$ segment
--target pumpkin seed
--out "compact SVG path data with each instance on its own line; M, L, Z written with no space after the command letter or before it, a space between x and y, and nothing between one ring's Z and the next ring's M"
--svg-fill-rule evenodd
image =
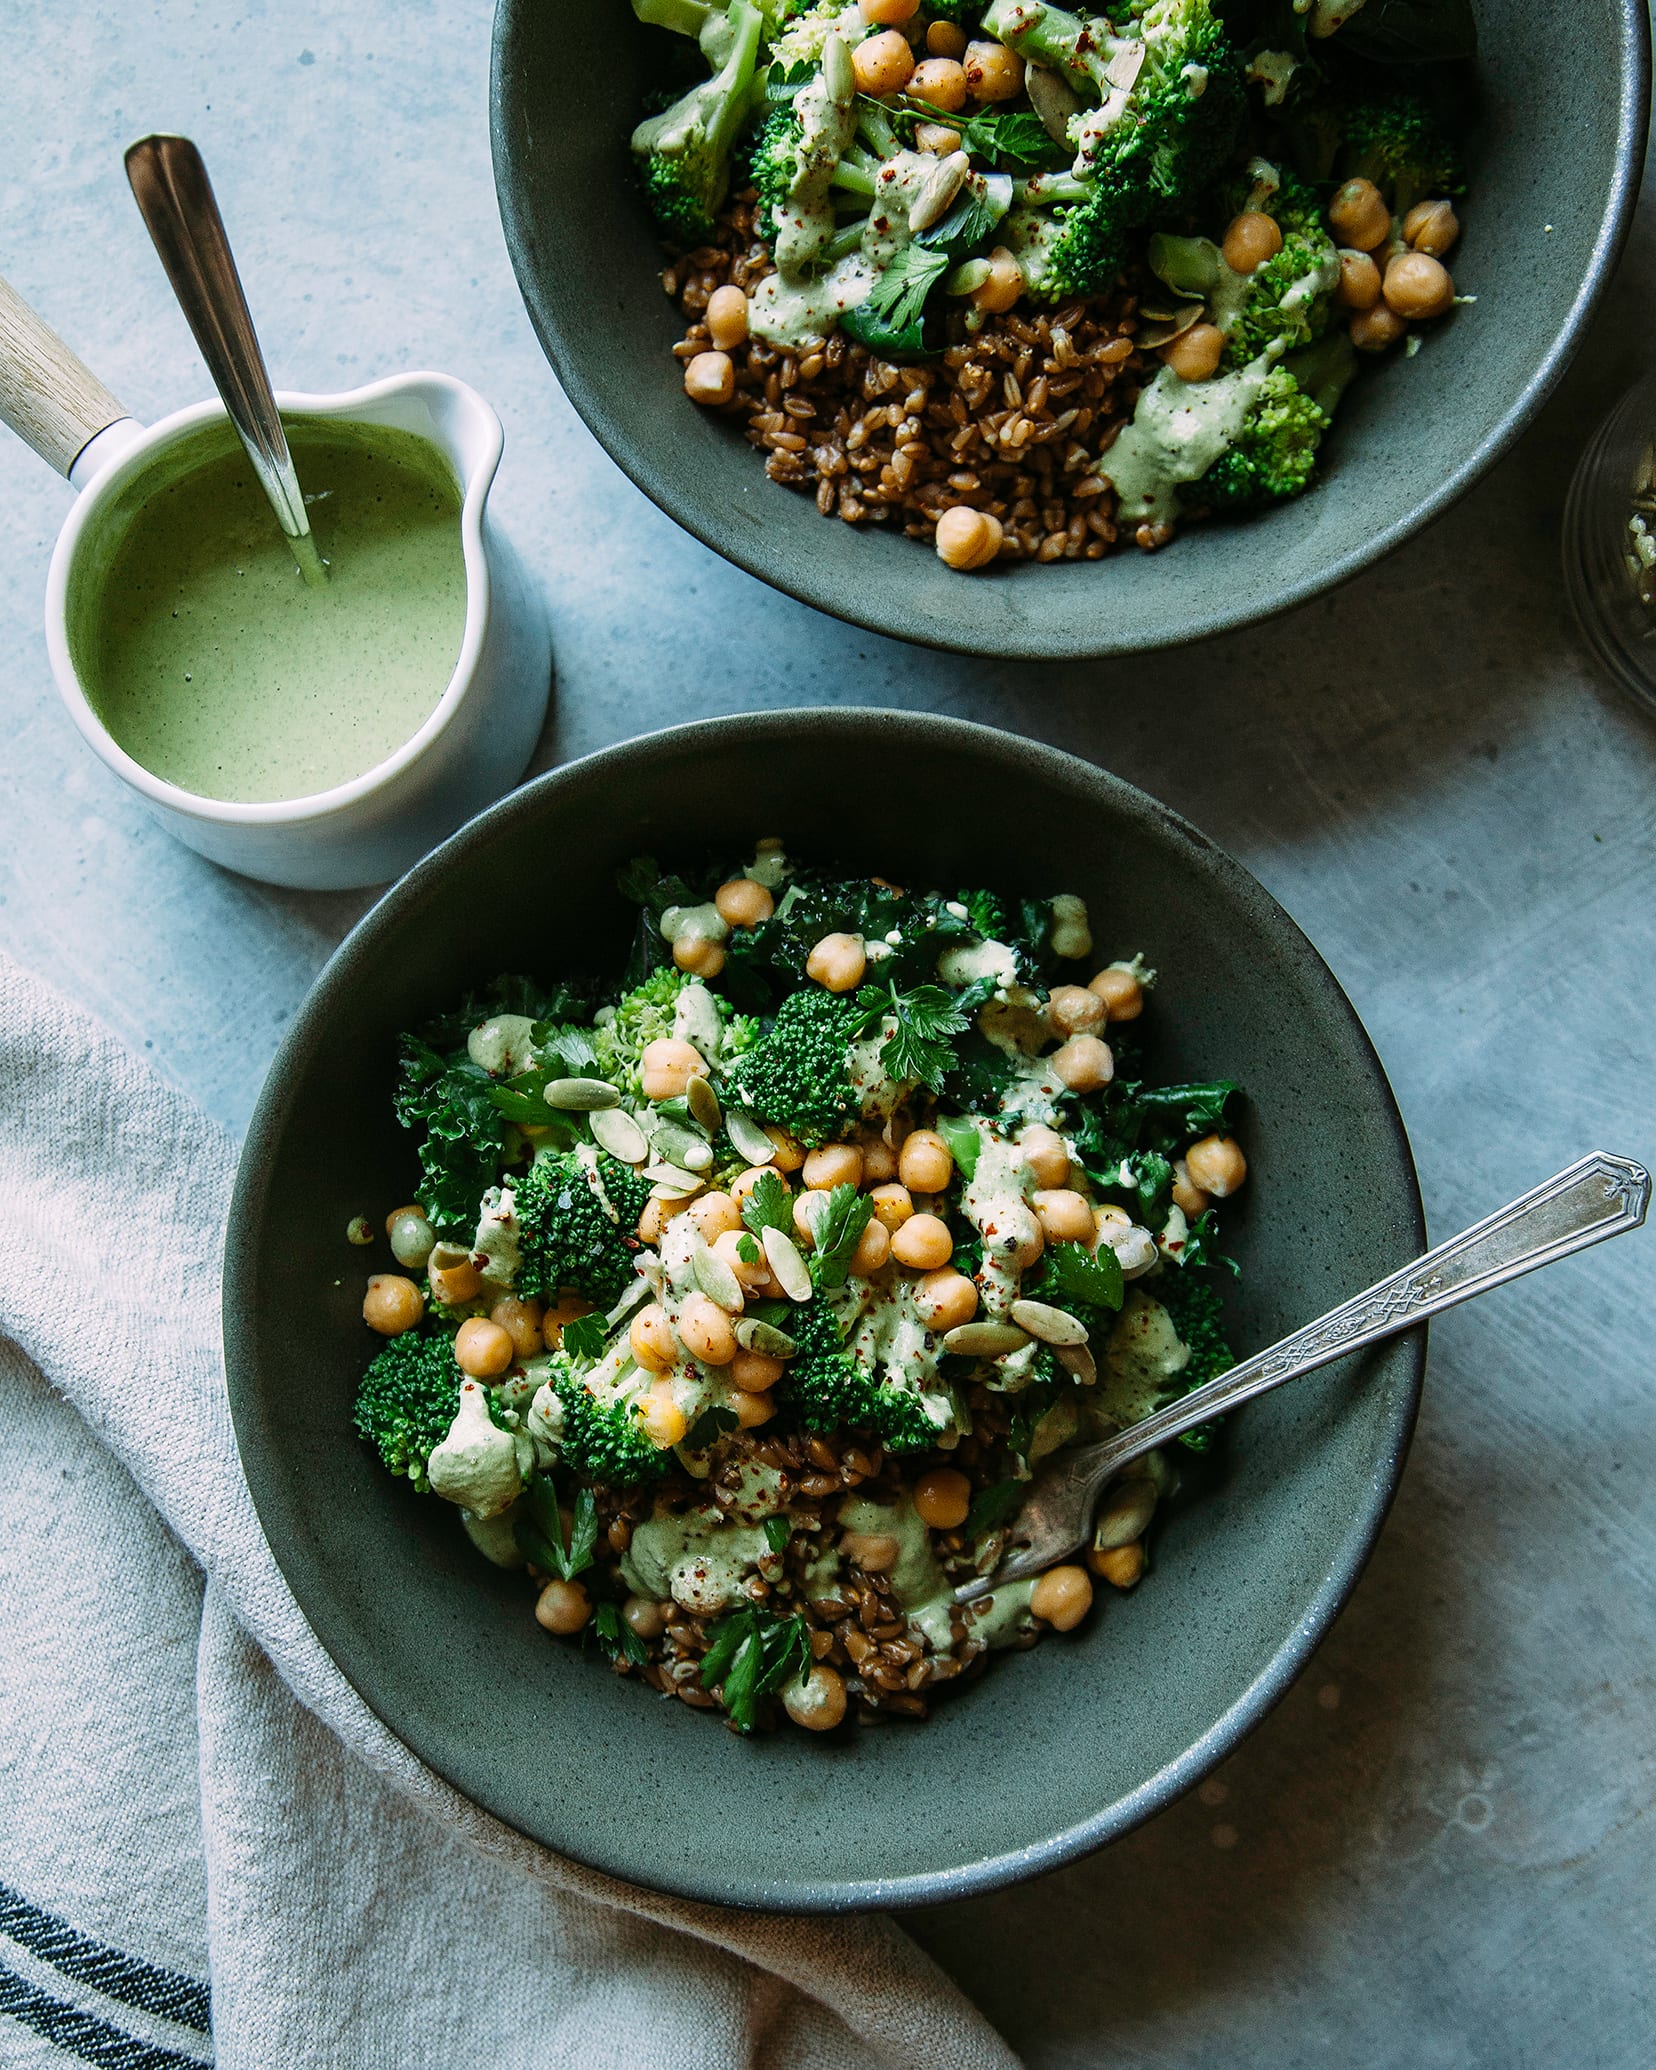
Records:
M672 1198L688 1198L703 1190L704 1182L701 1176L668 1162L653 1162L645 1166L643 1176L651 1181L657 1197Z
M1010 1312L1013 1320L1032 1336L1054 1346L1073 1346L1087 1343L1089 1334L1085 1325L1076 1317L1045 1302L1024 1299L1013 1301Z
M949 1330L942 1339L943 1349L947 1352L970 1357L994 1358L1003 1356L1023 1348L1030 1341L1024 1330L1006 1322L990 1320L966 1323Z
M974 258L962 262L943 281L943 293L950 298L962 298L972 295L990 279L993 269L988 259Z
M1131 1543L1141 1537L1151 1521L1157 1500L1157 1492L1153 1483L1145 1479L1131 1479L1123 1482L1112 1492L1096 1518L1093 1543L1097 1549L1105 1550L1115 1549Z
M621 1096L616 1087L603 1079L581 1076L572 1076L552 1080L544 1087L544 1097L548 1105L558 1110L590 1112L614 1109L620 1105Z
M589 1124L594 1139L600 1147L621 1162L634 1165L642 1163L649 1154L649 1143L642 1129L632 1115L620 1108L593 1111Z
M723 1310L733 1315L740 1312L744 1304L742 1290L731 1268L704 1243L693 1252L691 1260L692 1273L702 1291Z
M711 1149L705 1138L693 1129L668 1120L656 1118L652 1120L649 1131L651 1148L657 1160L677 1163L688 1170L706 1170L712 1161Z
M1147 348L1157 348L1172 342L1194 326L1203 317L1205 304L1195 303L1181 306L1166 316L1148 317L1139 327L1136 341Z
M965 181L970 169L970 158L964 151L956 150L943 159L926 178L909 211L908 223L911 234L918 234L933 226L948 212Z
M766 1132L749 1110L741 1107L728 1107L724 1115L724 1126L733 1147L750 1165L763 1166L772 1163L776 1154L775 1146Z
M798 1304L811 1299L812 1287L810 1273L798 1248L786 1234L773 1226L767 1226L763 1233L763 1247L772 1272L789 1298Z
M838 34L830 33L825 39L822 52L822 63L825 81L830 98L837 106L848 107L856 94L856 80L850 49Z
M797 1354L798 1346L796 1340L781 1330L756 1318L744 1317L735 1324L735 1338L742 1348L756 1354L785 1360Z
M1044 66L1028 65L1025 72L1025 90L1034 109L1050 137L1059 144L1069 147L1069 124L1082 107L1080 99L1058 73Z
M1085 1344L1057 1344L1052 1347L1056 1358L1079 1384L1089 1386L1095 1385L1098 1378L1097 1366L1089 1347Z
M720 1128L721 1114L719 1101L708 1079L698 1075L691 1077L686 1087L685 1100L695 1121L712 1136Z
M1147 45L1141 41L1133 41L1125 44L1116 50L1104 69L1104 76L1114 88L1129 92L1136 82L1147 56Z

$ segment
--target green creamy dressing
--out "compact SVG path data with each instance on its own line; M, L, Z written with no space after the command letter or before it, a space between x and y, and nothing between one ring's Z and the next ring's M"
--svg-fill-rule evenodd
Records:
M444 458L425 441L399 430L297 418L286 425L316 542L330 572L324 585L304 581L249 463L227 428L213 427L174 453L171 477L147 476L110 514L120 529L98 579L72 609L71 650L96 712L118 744L148 771L197 795L225 801L266 802L311 796L366 773L410 739L434 709L457 663L467 615L458 490Z
M1124 522L1172 522L1180 512L1179 485L1199 480L1235 441L1272 365L1267 353L1235 372L1188 384L1168 366L1141 392L1133 418L1102 458L1100 470L1113 485Z
M767 1562L774 1572L780 1557L772 1552L762 1526L730 1523L713 1504L705 1504L675 1514L658 1506L652 1517L634 1528L629 1547L620 1560L621 1572L630 1590L658 1601L670 1598L700 1615L714 1614L732 1606L738 1599L743 1578Z
M892 1506L852 1497L841 1504L838 1521L845 1530L870 1535L887 1535L897 1540L898 1556L889 1572L895 1600L935 1649L947 1651L951 1643L950 1623L960 1613L953 1601L952 1588L932 1550L929 1530L907 1496ZM1007 1645L1029 1622L1028 1607L1034 1581L1007 1584L963 1613L973 1634L991 1647Z
M810 269L829 239L812 240L803 231L793 236L795 217L783 218L774 249L778 270L759 284L751 301L750 329L771 344L797 350L810 340L824 337L843 313L866 300L876 277L914 240L909 225L910 207L939 161L934 156L903 150L885 162L859 248L819 274ZM829 238L833 234L832 192L826 189L816 208L826 211Z
M1130 1290L1102 1353L1095 1401L1097 1410L1110 1422L1121 1427L1141 1421L1155 1410L1159 1396L1189 1363L1189 1352L1180 1340L1166 1308L1158 1301L1135 1288Z

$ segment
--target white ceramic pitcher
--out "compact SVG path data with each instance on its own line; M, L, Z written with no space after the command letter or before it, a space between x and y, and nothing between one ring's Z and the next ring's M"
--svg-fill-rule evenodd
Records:
M487 501L504 445L499 416L473 388L445 374L411 372L333 396L278 392L283 416L329 417L410 432L443 454L461 491L460 525L468 596L464 633L453 676L423 726L394 753L363 775L311 797L268 803L221 802L187 792L144 769L117 744L99 718L71 658L68 611L79 580L94 580L87 557L159 458L203 426L230 421L217 399L175 412L149 427L138 424L38 316L0 278L0 417L80 492L56 543L47 578L44 627L54 678L75 723L94 751L181 840L219 864L264 882L306 889L348 889L390 880L517 781L531 756L544 719L551 683L550 637L544 605L516 553L487 515Z

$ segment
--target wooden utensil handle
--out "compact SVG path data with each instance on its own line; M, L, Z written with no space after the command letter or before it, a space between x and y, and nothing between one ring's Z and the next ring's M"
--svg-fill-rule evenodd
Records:
M0 276L0 417L41 457L66 478L83 448L104 428L130 414L9 284Z

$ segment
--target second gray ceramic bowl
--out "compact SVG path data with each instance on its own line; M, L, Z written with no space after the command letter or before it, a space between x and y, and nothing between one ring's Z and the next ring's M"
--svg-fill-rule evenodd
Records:
M637 917L613 888L617 865L640 850L697 859L779 832L797 852L925 884L1083 893L1106 953L1144 951L1161 974L1146 1021L1154 1070L1175 1077L1230 1075L1245 1084L1250 1184L1226 1224L1246 1273L1232 1311L1243 1346L1261 1347L1417 1254L1425 1239L1409 1149L1383 1073L1348 1003L1313 947L1250 875L1161 805L1087 764L1012 737L937 718L838 710L711 721L642 739L549 774L477 819L390 892L338 951L297 1018L270 1073L242 1157L225 1259L225 1347L236 1434L261 1521L304 1614L364 1699L410 1747L464 1792L523 1832L600 1869L691 1897L779 1909L881 1907L968 1893L1034 1873L1117 1836L1199 1780L1288 1688L1354 1583L1385 1514L1412 1428L1424 1355L1420 1334L1297 1383L1244 1411L1157 1529L1153 1570L1133 1595L1107 1597L1082 1633L1000 1661L918 1726L738 1740L707 1715L661 1699L538 1631L528 1584L484 1564L447 1506L389 1478L350 1429L354 1388L371 1346L360 1319L362 1275L375 1261L344 1238L353 1215L379 1219L414 1190L416 1162L389 1109L397 1036L503 968L614 970Z
M640 107L640 34L621 1L498 0L492 82L493 159L508 248L535 328L572 403L620 466L676 522L737 565L818 608L882 633L980 655L1063 659L1156 648L1257 621L1330 588L1400 544L1473 484L1533 417L1572 355L1622 242L1638 190L1650 101L1647 0L1476 0L1485 111L1473 144L1465 233L1453 263L1458 289L1480 299L1431 334L1416 361L1395 361L1361 382L1342 411L1323 481L1302 499L1250 522L1194 529L1158 556L1131 549L1102 564L1009 565L969 580L948 571L925 546L897 535L820 518L812 500L773 483L734 426L687 403L670 349L681 327L658 282L663 258L633 186L626 144Z

